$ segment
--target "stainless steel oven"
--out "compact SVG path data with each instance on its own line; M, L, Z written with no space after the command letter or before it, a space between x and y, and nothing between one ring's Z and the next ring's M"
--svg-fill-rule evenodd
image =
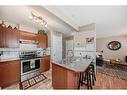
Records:
M23 60L21 60L21 75L23 75L31 73L36 71L40 69L40 60L41 62L40 58L34 58L36 59Z
M40 72L40 65L41 61L40 57L36 55L36 51L25 51L20 53L21 67L21 81L23 81L31 78L39 74Z

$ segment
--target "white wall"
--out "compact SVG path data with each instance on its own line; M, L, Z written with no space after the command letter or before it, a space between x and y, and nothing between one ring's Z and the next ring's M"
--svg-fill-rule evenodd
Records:
M89 54L93 57L95 57L96 45L96 31L95 24L88 24L90 25L86 25L82 27L80 27L80 32L76 32L74 35L74 55L76 56L80 56L81 52L83 56L84 54L84 56L88 54L89 51ZM92 44L86 44L86 38L90 38L88 37L94 37L94 43Z
M93 66L94 64L95 71L96 73L96 27L94 23L93 23L91 24L90 24L80 27L80 32L75 33L74 36L74 56L82 56L83 57L84 56L85 58L86 55L89 56L89 57L94 59ZM90 44L87 44L86 42L86 38L90 38L88 37L94 37L94 42ZM77 43L80 43L80 45L77 45Z
M103 51L101 50L105 51L103 53L105 59L115 59L119 58L120 59L125 60L125 56L127 56L127 36L113 36L115 37L111 37L101 38L97 39L97 46L96 47L97 51ZM119 41L121 44L122 45L120 49L116 51L109 50L107 47L107 46L110 41Z

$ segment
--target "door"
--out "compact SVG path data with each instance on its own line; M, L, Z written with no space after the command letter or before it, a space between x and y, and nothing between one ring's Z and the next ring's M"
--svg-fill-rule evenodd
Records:
M51 49L51 60L56 63L60 63L62 60L62 34L57 32L55 32L52 34L52 38Z
M73 40L66 40L66 57L72 57L73 55Z

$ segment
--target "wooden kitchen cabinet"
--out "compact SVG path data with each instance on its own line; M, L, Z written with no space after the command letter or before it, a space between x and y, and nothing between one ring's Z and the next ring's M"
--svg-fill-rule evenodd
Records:
M37 38L39 43L38 46L40 48L48 48L48 36L46 35L38 35Z
M0 26L0 48L18 48L19 46L19 30L10 28L8 28Z
M28 32L15 29L9 28L4 27L0 26L0 48L18 48L19 46L19 39L28 40L38 41L38 48L47 48L48 46L48 36L46 35L36 35L38 34Z
M0 86L3 88L12 84L19 81L20 79L20 61L18 60L14 60L16 61L12 61L2 62L0 64Z
M40 71L43 72L48 71L50 68L50 56L45 56L41 58Z
M6 32L4 27L0 26L0 48L6 47L6 43L4 42L6 41L5 38Z
M37 34L24 31L20 31L20 39L27 40L31 40L36 41L37 40L36 37L37 39Z
M38 48L47 48L48 46L48 36L46 35L40 35L28 32L22 31L20 31L20 39L27 40L39 41L38 42Z
M52 63L52 83L53 89L77 89L78 88L79 80L79 73L73 71L67 68L55 63Z
M6 44L7 48L18 48L19 46L19 30L10 28L7 28L6 31Z
M53 89L66 89L67 87L67 70L65 70L65 69L53 64L52 65L52 83Z

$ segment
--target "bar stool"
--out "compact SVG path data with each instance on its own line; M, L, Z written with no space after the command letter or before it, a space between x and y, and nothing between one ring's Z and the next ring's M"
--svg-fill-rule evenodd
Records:
M87 87L87 89L92 89L91 75L91 68L89 66L85 72L80 72L79 82L78 89L80 89L80 86L86 85Z
M90 72L92 84L94 85L94 81L96 81L96 77L94 65L92 64L91 63L89 67L91 72Z

